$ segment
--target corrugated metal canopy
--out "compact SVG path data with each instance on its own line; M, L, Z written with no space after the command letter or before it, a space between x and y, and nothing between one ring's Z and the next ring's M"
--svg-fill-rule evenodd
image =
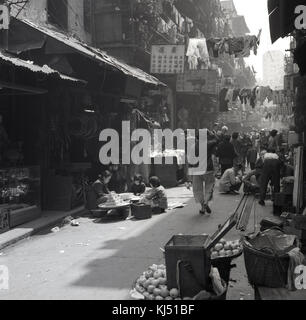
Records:
M86 56L95 60L106 64L118 70L127 76L133 77L138 79L143 82L154 85L168 86L153 76L149 74L138 68L129 65L109 55L105 52L99 49L90 46L80 41L73 37L63 33L51 25L47 24L42 25L38 25L28 20L24 19L16 19L22 22L31 27L41 32L45 35L54 39L60 42L78 52Z
M29 70L30 71L36 73L42 73L48 75L58 75L60 79L75 82L79 82L84 84L87 82L86 81L67 76L62 74L46 65L42 66L39 66L35 64L31 61L26 61L19 58L13 56L7 53L0 51L0 63L3 62L10 64L14 66Z

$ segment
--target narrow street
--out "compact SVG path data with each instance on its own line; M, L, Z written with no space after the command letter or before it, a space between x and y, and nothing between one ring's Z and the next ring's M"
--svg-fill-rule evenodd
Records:
M80 227L64 226L57 234L47 230L4 250L0 256L0 264L9 266L10 277L10 289L6 291L0 291L0 299L108 299L112 300L123 299L130 299L129 292L134 281L149 265L164 263L163 256L161 249L174 234L211 234L215 232L218 225L224 222L229 215L233 212L239 201L240 196L220 195L216 189L212 217L199 215L191 193L185 188L181 187L168 190L169 202L187 202L186 208L170 211L163 215L155 216L151 220L138 221L128 220L119 222L103 223L87 217L79 218ZM247 282L243 256L234 261L238 268L232 269L230 287L228 293L228 300L254 300L253 291ZM234 228L227 236L227 240L234 240L240 237ZM262 208L257 208L257 222L264 213ZM249 225L249 232L254 228L254 218L252 215ZM269 205L264 210L269 211Z

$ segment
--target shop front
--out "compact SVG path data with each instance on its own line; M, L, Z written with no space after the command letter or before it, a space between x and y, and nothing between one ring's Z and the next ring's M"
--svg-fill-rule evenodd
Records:
M0 233L40 217L43 206L43 181L42 177L44 161L43 140L47 130L43 122L45 111L45 101L48 94L48 88L57 88L61 86L73 86L85 83L76 79L64 76L46 66L40 67L2 52L0 52L0 61L1 74L0 81L0 129L1 133L0 138L0 213L1 219Z

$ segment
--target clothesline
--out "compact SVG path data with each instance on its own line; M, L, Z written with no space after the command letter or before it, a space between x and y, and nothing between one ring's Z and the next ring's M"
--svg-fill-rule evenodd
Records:
M189 41L187 50L186 55L188 57L188 61L190 70L196 70L200 64L204 65L204 69L205 68L209 67L211 58L217 58L221 57L225 54L233 55L237 58L242 58L249 57L252 50L256 56L257 55L257 51L260 44L261 31L260 29L258 36L250 35L239 37L215 38L206 39L204 38L199 39L197 38L190 38Z
M263 104L267 98L269 102L273 100L273 90L268 86L256 86L252 89L246 88L241 89L241 88L232 89L234 88L222 88L220 92L219 99L219 112L229 112L229 103L236 102L239 98L241 103L245 106L245 105L250 104L253 109L254 109L257 103Z

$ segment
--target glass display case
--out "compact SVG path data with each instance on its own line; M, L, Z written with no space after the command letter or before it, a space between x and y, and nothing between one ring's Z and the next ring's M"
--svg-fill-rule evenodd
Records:
M18 167L0 168L0 206L4 207L10 212L10 228L27 222L33 220L39 216L40 212L41 184L40 167Z

